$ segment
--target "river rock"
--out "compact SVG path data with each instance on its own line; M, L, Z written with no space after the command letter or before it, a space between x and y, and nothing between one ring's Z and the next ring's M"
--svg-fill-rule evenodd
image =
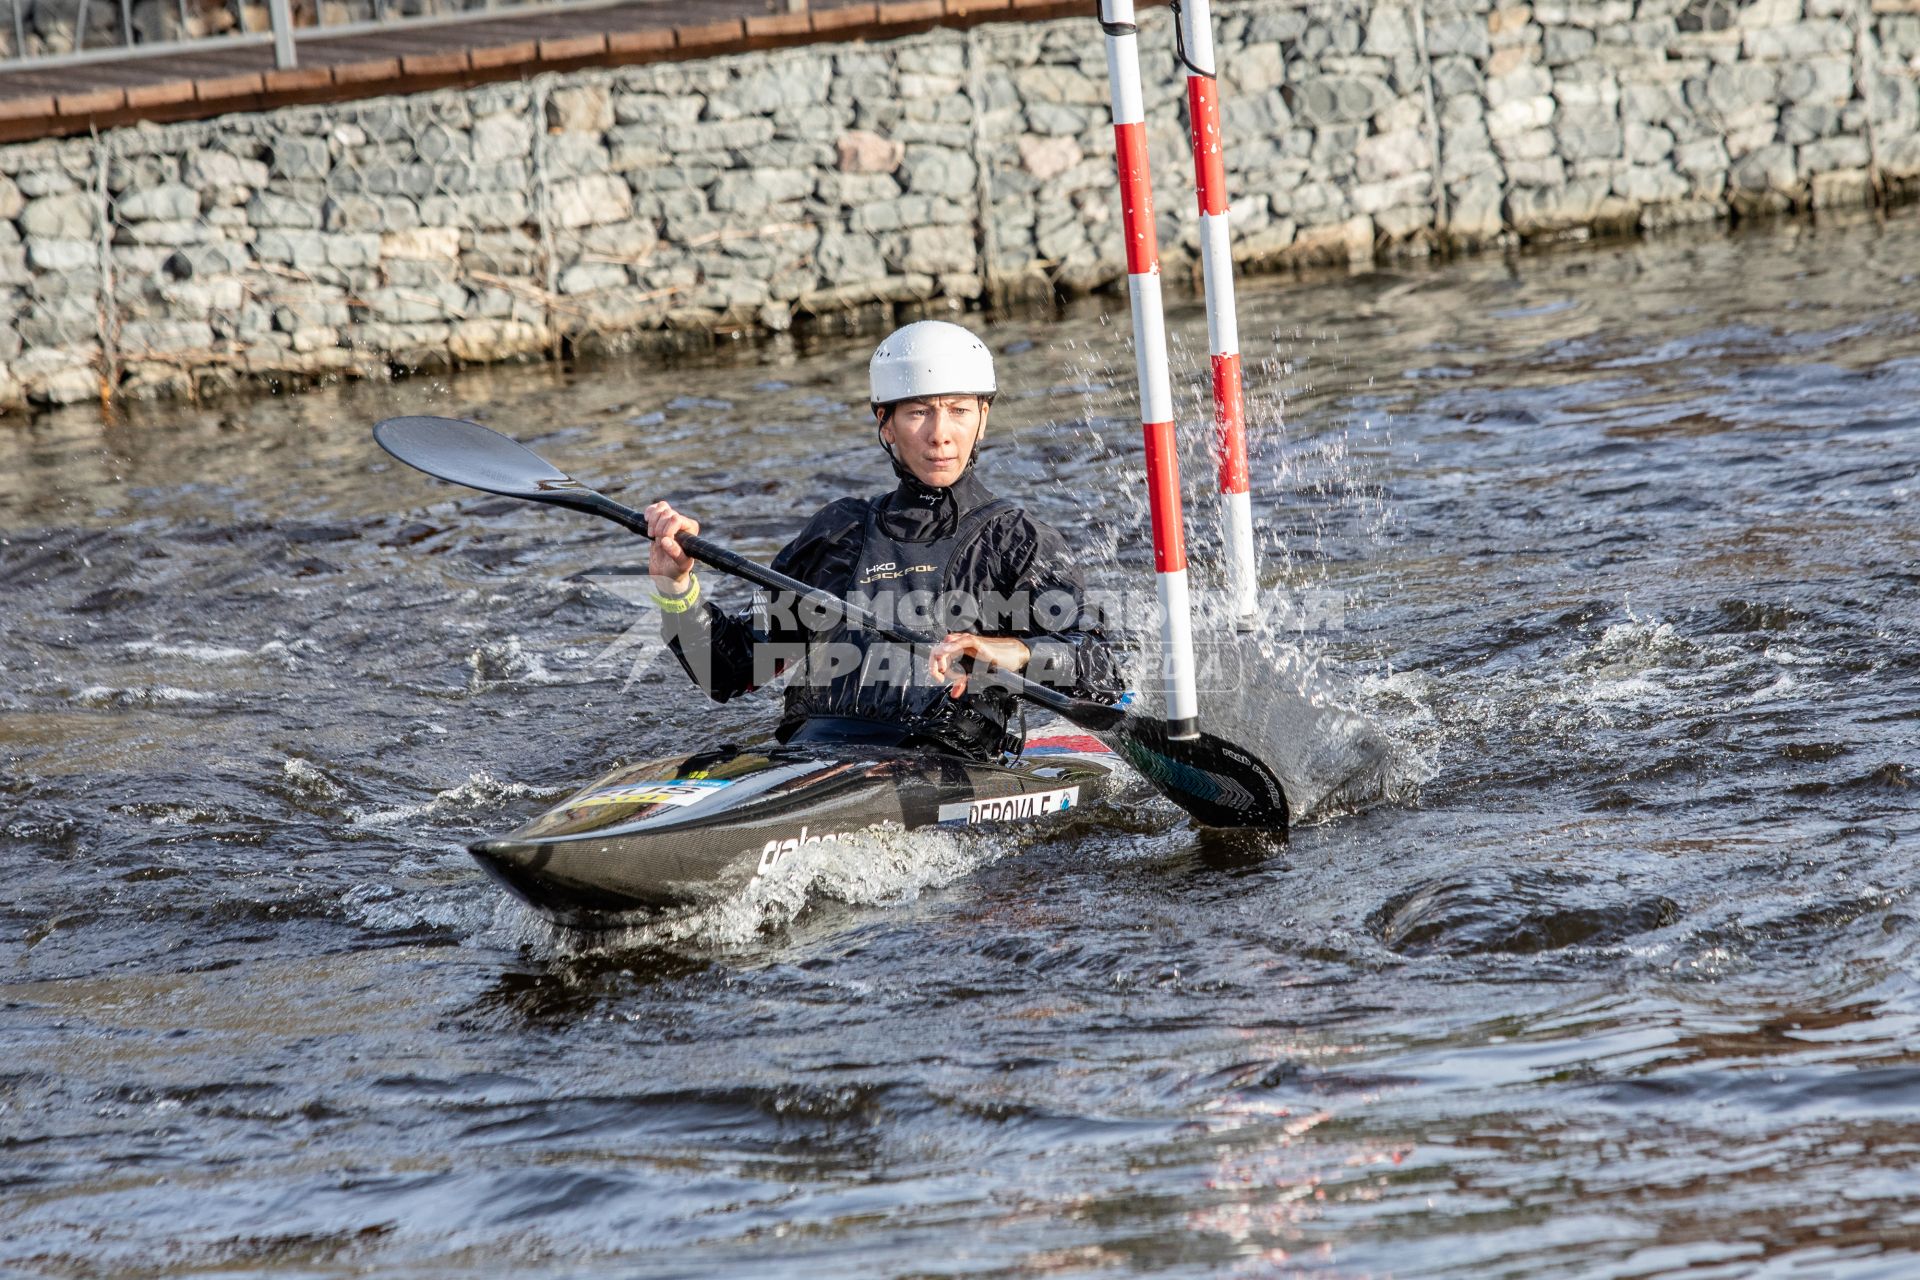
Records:
M1412 51L1414 47L1413 24L1408 10L1383 5L1375 8L1367 20L1362 48L1369 55L1391 57Z
M939 147L917 146L907 148L903 162L903 172L909 192L956 197L971 195L978 179L978 170L972 159L963 153Z
M1447 18L1427 23L1427 50L1430 57L1460 55L1483 61L1489 56L1491 49L1488 27L1485 21L1474 18Z
M206 195L211 194L228 203L242 204L253 190L266 186L270 177L268 166L256 160L243 158L221 150L197 150L188 156L183 171L183 183Z
M1294 114L1310 125L1321 126L1365 122L1395 97L1383 80L1367 77L1339 76L1322 76L1293 86L1287 100Z
M1487 132L1496 142L1543 128L1550 124L1555 114L1556 104L1551 97L1544 96L1528 99L1509 100L1489 114L1486 123Z
M1762 192L1791 192L1798 186L1793 148L1782 144L1773 144L1758 149L1742 157L1732 165L1729 175L1730 183L1739 190Z
M1825 172L1845 170L1864 170L1868 164L1869 152L1865 139L1857 137L1843 136L1819 140L1800 147L1797 154L1797 170L1808 177Z
M841 172L859 174L888 174L899 168L905 153L905 146L898 141L884 138L864 130L854 130L842 135L836 142L837 166Z
M380 239L380 255L383 260L403 260L452 261L459 256L461 233L456 227L420 227L385 233Z
M1767 61L1797 60L1823 53L1850 52L1854 43L1852 33L1844 23L1828 19L1750 29L1742 33L1742 53L1745 58Z
M59 239L37 236L26 241L27 262L35 272L68 273L96 266L100 250L97 244L89 240Z
M712 209L722 212L757 212L777 203L801 198L812 193L815 182L810 172L796 169L759 169L728 172L721 176L712 189L710 200Z
M976 268L979 260L977 244L971 228L954 226L916 228L908 234L906 261L933 272L969 272Z
M1730 157L1725 145L1718 137L1676 145L1674 166L1681 172L1697 175L1726 171L1730 166Z
M1040 181L1049 181L1074 168L1083 158L1083 153L1075 140L1068 137L1049 137L1045 138L1023 137L1019 140L1018 149L1022 167Z
M1868 171L1860 169L1816 174L1811 181L1811 200L1815 209L1864 206L1873 203L1873 186Z
M91 239L99 233L100 215L97 203L92 196L78 191L36 198L25 202L18 217L21 231L30 238L79 241Z
M1577 27L1553 26L1545 29L1543 47L1544 60L1551 66L1560 66L1581 61L1591 55L1596 45L1596 34L1591 30Z
M254 229L277 228L302 228L317 229L321 226L325 206L323 201L297 198L267 190L255 193L245 207L247 224ZM199 200L195 194L195 206L197 210Z
M1667 165L1641 165L1631 167L1614 178L1613 191L1620 197L1636 204L1654 204L1683 199L1691 188L1688 181Z
M532 152L533 126L523 113L502 113L476 119L472 135L471 153L477 164L529 157Z
M14 361L11 373L32 401L48 404L73 404L96 398L100 393L102 379L90 362L97 354L97 344L90 344L83 351L57 348L26 351Z
M603 173L565 180L553 184L549 197L549 203L556 226L576 228L612 222L631 216L633 209L632 190L616 176Z
M1552 125L1563 159L1570 161L1617 157L1623 155L1623 135L1618 120L1609 108L1582 107L1560 109Z
M1384 181L1427 168L1431 161L1433 148L1426 137L1411 128L1395 132L1374 135L1360 140L1355 149L1356 175L1362 183Z
M1823 57L1809 59L1784 68L1779 76L1779 91L1781 99L1798 104L1844 105L1854 94L1853 65L1849 59L1842 57Z
M1776 75L1768 68L1746 64L1729 64L1714 67L1706 78L1704 101L1711 110L1726 113L1769 101L1775 96Z
M615 123L610 92L608 86L588 84L557 88L549 95L546 106L546 121L549 129L564 132L603 133Z
M269 175L295 181L307 181L325 179L332 166L332 155L326 139L288 134L274 138L269 163Z

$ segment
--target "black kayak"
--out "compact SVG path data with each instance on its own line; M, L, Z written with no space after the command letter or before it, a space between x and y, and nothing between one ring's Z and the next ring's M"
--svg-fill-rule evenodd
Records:
M1029 737L1021 757L1012 763L984 763L921 749L829 741L746 747L728 746L617 769L514 831L469 846L486 872L544 916L563 925L592 928L616 924L633 913L727 900L782 862L873 827L912 829L938 825L1029 824L1100 798L1114 757L1099 740L1083 735Z

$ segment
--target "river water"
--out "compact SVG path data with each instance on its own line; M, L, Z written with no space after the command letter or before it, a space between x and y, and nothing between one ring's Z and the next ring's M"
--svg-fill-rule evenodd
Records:
M216 404L62 413L0 427L0 1272L62 1276L905 1276L1087 1274L1398 1276L1907 1276L1920 1271L1920 923L1912 914L1920 848L1920 217L1909 214L1408 267L1334 282L1242 281L1257 495L1274 616L1342 665L1398 749L1398 800L1273 840L1211 836L1138 791L1039 834L881 835L825 852L723 908L599 935L558 933L503 896L462 852L614 764L768 728L765 697L711 707L647 649L648 615L592 570L641 563L644 551L612 525L441 487L376 453L367 426L395 412L477 415L631 501L672 496L730 545L765 556L831 497L885 487L860 406L867 339L682 360L503 370ZM992 326L1003 373L986 473L1078 539L1100 578L1147 573L1125 314L1110 301ZM1189 411L1204 377L1203 326L1192 304L1173 314ZM1188 461L1195 546L1209 553L1204 462Z

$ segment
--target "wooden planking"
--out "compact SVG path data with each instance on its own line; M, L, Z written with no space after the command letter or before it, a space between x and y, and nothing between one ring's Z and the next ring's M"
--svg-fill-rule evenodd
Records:
M270 46L256 44L53 68L0 70L0 142L70 134L146 120L165 121L211 116L228 111L416 92L590 66L619 66L829 41L883 39L944 26L1090 15L1090 0L878 0L874 3L820 1L804 12L788 13L780 0L682 0L495 18L339 36L309 35L298 44L299 68L274 70Z

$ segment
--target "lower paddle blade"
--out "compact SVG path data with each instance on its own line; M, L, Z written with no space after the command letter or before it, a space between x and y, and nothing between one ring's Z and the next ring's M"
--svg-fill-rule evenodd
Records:
M532 451L504 435L471 421L427 416L409 416L384 420L374 427L375 441L396 459L437 478L490 493L536 500L552 500L555 494L585 488Z
M1289 820L1299 822L1378 801L1387 795L1396 758L1390 739L1358 709L1350 686L1323 654L1305 649L1286 637L1197 628L1193 639L1201 667L1200 724L1216 746L1200 759L1224 759L1221 748L1253 761L1283 788ZM1142 680L1133 711L1144 720L1164 713L1158 689ZM1163 669L1154 638L1148 637L1135 659L1135 671L1156 672Z
M1204 730L1196 739L1169 738L1167 723L1151 717L1130 716L1114 730L1099 734L1158 790L1189 813L1203 826L1225 828L1254 828L1284 832L1288 826L1289 810L1285 792L1278 778L1258 757Z

